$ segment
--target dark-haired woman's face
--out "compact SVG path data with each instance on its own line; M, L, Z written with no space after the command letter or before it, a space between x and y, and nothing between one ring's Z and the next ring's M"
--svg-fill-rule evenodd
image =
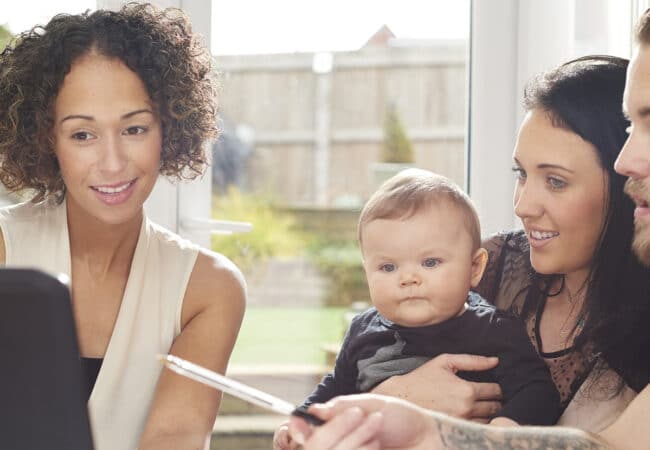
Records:
M162 138L161 124L141 79L120 61L91 53L75 61L60 90L55 103L55 151L65 185L69 212L72 208L104 223L123 223L140 216L143 204L153 188L158 175Z
M518 176L514 197L515 214L522 220L530 245L531 263L536 271L543 274L576 274L580 283L588 273L603 226L606 206L607 173L600 165L594 146L569 130L555 126L544 111L534 110L527 114L520 129L514 152L514 169Z

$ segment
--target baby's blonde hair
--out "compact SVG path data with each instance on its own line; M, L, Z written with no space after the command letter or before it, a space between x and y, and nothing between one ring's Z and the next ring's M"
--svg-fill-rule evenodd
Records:
M362 232L365 225L374 220L408 218L426 207L443 202L460 210L464 217L464 223L473 243L473 251L481 247L480 221L475 208L470 198L464 193L460 187L444 176L426 170L413 168L404 170L384 182L366 203L360 214L358 225L358 240L362 245Z

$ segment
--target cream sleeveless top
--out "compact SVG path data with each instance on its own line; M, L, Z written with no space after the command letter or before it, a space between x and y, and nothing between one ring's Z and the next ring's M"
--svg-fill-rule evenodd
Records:
M187 284L198 253L198 247L144 218L116 323L104 359L88 404L90 419L96 450L132 450L136 449L148 415L162 367L155 355L168 352L174 339L180 332L182 303ZM60 206L48 201L38 204L22 204L0 209L0 228L4 236L7 266L25 266L38 268L52 274L64 273L71 277L71 261L65 201Z

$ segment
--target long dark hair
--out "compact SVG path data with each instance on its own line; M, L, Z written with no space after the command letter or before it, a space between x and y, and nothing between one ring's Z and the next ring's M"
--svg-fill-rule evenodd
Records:
M627 137L626 128L630 125L622 112L622 101L628 60L611 56L594 55L572 60L551 71L542 74L532 80L525 89L524 105L527 110L539 109L549 114L554 125L570 130L589 142L595 147L601 166L608 174L604 225L595 251L589 276L586 282L586 298L582 308L584 327L574 343L577 350L595 352L623 377L624 381L638 391L650 381L650 360L647 356L649 340L650 298L650 270L641 264L630 249L634 232L633 203L623 190L626 178L614 172L614 163ZM548 288L557 276L546 277L536 274L537 286L542 286L542 292L548 295ZM524 310L532 311L542 299L530 295Z

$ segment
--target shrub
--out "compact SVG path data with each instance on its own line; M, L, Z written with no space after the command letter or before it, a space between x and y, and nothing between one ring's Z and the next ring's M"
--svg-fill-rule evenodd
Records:
M214 234L211 241L212 249L228 257L243 270L247 271L255 265L262 263L271 257L295 255L303 252L305 247L305 238L295 227L295 219L290 213L274 209L271 199L255 195L244 195L236 187L230 187L225 195L213 195L212 218L249 222L253 223L253 229L250 233L227 235Z
M330 282L324 300L326 306L348 306L357 301L369 301L368 289L362 264L361 255L356 240L350 241L331 242L322 241L312 246L310 254L313 261L322 273L329 278Z
M11 40L12 39L12 35L10 31L4 26L0 24L0 52L2 52L6 46Z

